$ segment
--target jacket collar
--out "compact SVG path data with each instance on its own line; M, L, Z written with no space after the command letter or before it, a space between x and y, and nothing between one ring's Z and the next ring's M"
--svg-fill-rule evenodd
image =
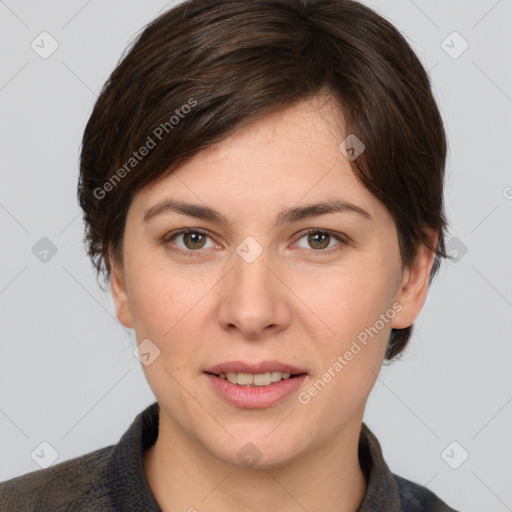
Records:
M143 467L143 453L156 441L158 434L159 412L159 404L155 402L140 413L112 450L106 470L113 505L117 509L129 512L138 512L142 510L149 512L161 512L148 484ZM399 489L392 473L384 460L380 444L367 425L363 421L360 435L358 451L360 464L367 481L367 489L362 502L356 512L373 512L377 509L381 512L401 512Z
M365 475L367 482L367 489L362 502L356 512L373 512L377 510L381 512L400 512L402 509L400 502L400 493L396 482L394 476L384 460L381 447L376 437L364 422L362 424L358 449L360 465Z

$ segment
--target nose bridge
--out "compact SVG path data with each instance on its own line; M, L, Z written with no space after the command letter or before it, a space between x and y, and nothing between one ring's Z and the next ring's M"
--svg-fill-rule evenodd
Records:
M242 304L247 313L252 309L260 315L263 308L268 308L272 301L272 285L271 280L273 276L268 267L269 263L269 251L252 237L249 237L237 246L232 279L232 285L231 292L233 298L235 298L239 308Z
M219 313L219 319L225 328L237 327L246 337L256 337L266 328L270 326L276 327L285 323L287 317L277 278L270 269L269 250L252 237L248 237L237 246L233 261L233 268L229 275L228 284L222 297Z
M254 238L250 237L252 239L242 242L236 249L236 255L234 259L233 279L237 288L248 288L248 291L253 290L258 293L260 289L267 290L269 283L269 275L272 275L268 267L269 263L269 250L264 248L260 243L256 242Z

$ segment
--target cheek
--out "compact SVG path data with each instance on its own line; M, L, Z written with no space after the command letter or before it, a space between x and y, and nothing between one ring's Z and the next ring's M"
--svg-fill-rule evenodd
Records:
M305 311L309 311L316 325L321 329L323 334L339 339L342 344L349 338L355 337L361 330L374 324L381 313L385 313L392 304L395 291L393 285L393 269L384 268L382 264L352 264L330 270L319 272L308 278L301 277L290 282L290 287L302 301L297 303Z
M181 319L186 321L196 304L208 289L207 284L184 266L171 266L151 255L151 250L135 250L129 263L130 289L130 303L136 329L139 335L162 340L172 335L181 323Z
M196 369L191 363L197 360L201 353L198 349L198 344L204 337L207 319L212 317L211 306L208 299L214 291L215 284L219 278L206 272L200 277L188 269L176 267L170 268L153 264L138 267L145 270L139 272L140 277L132 281L131 298L135 330L139 341L148 338L157 346L161 356L151 365L143 368L150 386L155 389L164 382L169 385L173 382L169 373L181 381L180 377Z
M379 372L385 352L391 329L390 323L396 313L393 307L394 290L392 284L394 278L392 269L383 269L382 264L355 266L338 269L329 276L325 275L314 280L314 286L308 281L302 281L302 285L297 284L297 296L308 298L303 301L310 306L314 314L308 313L310 319L310 333L322 362L316 377L321 380L317 387L321 392L325 404L336 403L343 408L358 404L370 391Z
M324 313L330 312L329 316L322 317L335 334L329 331L328 335L314 334L315 354L320 362L305 391L299 398L300 403L309 408L309 414L319 422L325 417L331 418L330 425L325 425L326 434L335 432L340 423L361 413L381 368L390 333L389 316L388 324L380 319L380 315L389 310L383 297L377 293L372 297L370 288L347 287L335 289L338 298L322 296Z
M166 396L174 405L168 408L176 407L176 414L186 416L185 412L194 409L182 387L191 372L196 370L199 351L197 343L204 334L204 322L206 300L201 300L212 286L209 282L199 280L180 271L171 274L170 270L153 265L145 267L146 271L141 273L141 278L134 280L132 290L132 299L134 311L134 323L138 341L149 338L159 350L159 357L151 364L143 367L146 379L150 387L158 398Z

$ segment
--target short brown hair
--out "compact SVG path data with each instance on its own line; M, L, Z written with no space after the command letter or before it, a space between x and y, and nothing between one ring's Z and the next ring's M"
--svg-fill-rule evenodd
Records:
M122 243L127 211L134 193L145 185L174 170L195 154L264 115L327 91L341 108L346 122L346 134L353 134L365 144L365 151L351 163L355 175L389 210L396 223L402 264L408 267L412 262L421 243L436 252L429 283L433 278L445 253L445 221L443 201L443 181L447 147L442 119L433 96L428 75L410 46L394 26L368 7L351 0L189 0L165 12L148 24L123 56L105 84L88 121L82 141L78 198L84 213L86 247L98 276L103 272L106 282L110 277L109 250L122 263ZM390 360L404 349L412 331L411 327L392 330L385 358ZM438 231L437 246L432 248L424 230L426 226Z

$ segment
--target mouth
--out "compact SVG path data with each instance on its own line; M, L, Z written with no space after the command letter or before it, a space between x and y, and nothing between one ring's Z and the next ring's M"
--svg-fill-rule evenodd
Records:
M299 377L303 377L308 374L305 369L301 368L275 360L273 361L263 361L256 363L245 361L231 361L218 364L205 370L206 374L216 377L221 380L226 381L233 385L245 387L271 387L281 382L295 379Z
M275 361L265 361L257 364L240 361L233 362L223 363L209 368L204 371L205 376L211 385L211 389L230 404L242 409L261 409L271 407L277 404L296 393L304 385L309 373L300 368Z
M276 371L266 371L268 372L254 374L242 372L222 372L218 373L208 372L204 372L224 380L236 385L246 387L266 387L281 381L295 378L306 374L305 372L299 373L295 373Z

